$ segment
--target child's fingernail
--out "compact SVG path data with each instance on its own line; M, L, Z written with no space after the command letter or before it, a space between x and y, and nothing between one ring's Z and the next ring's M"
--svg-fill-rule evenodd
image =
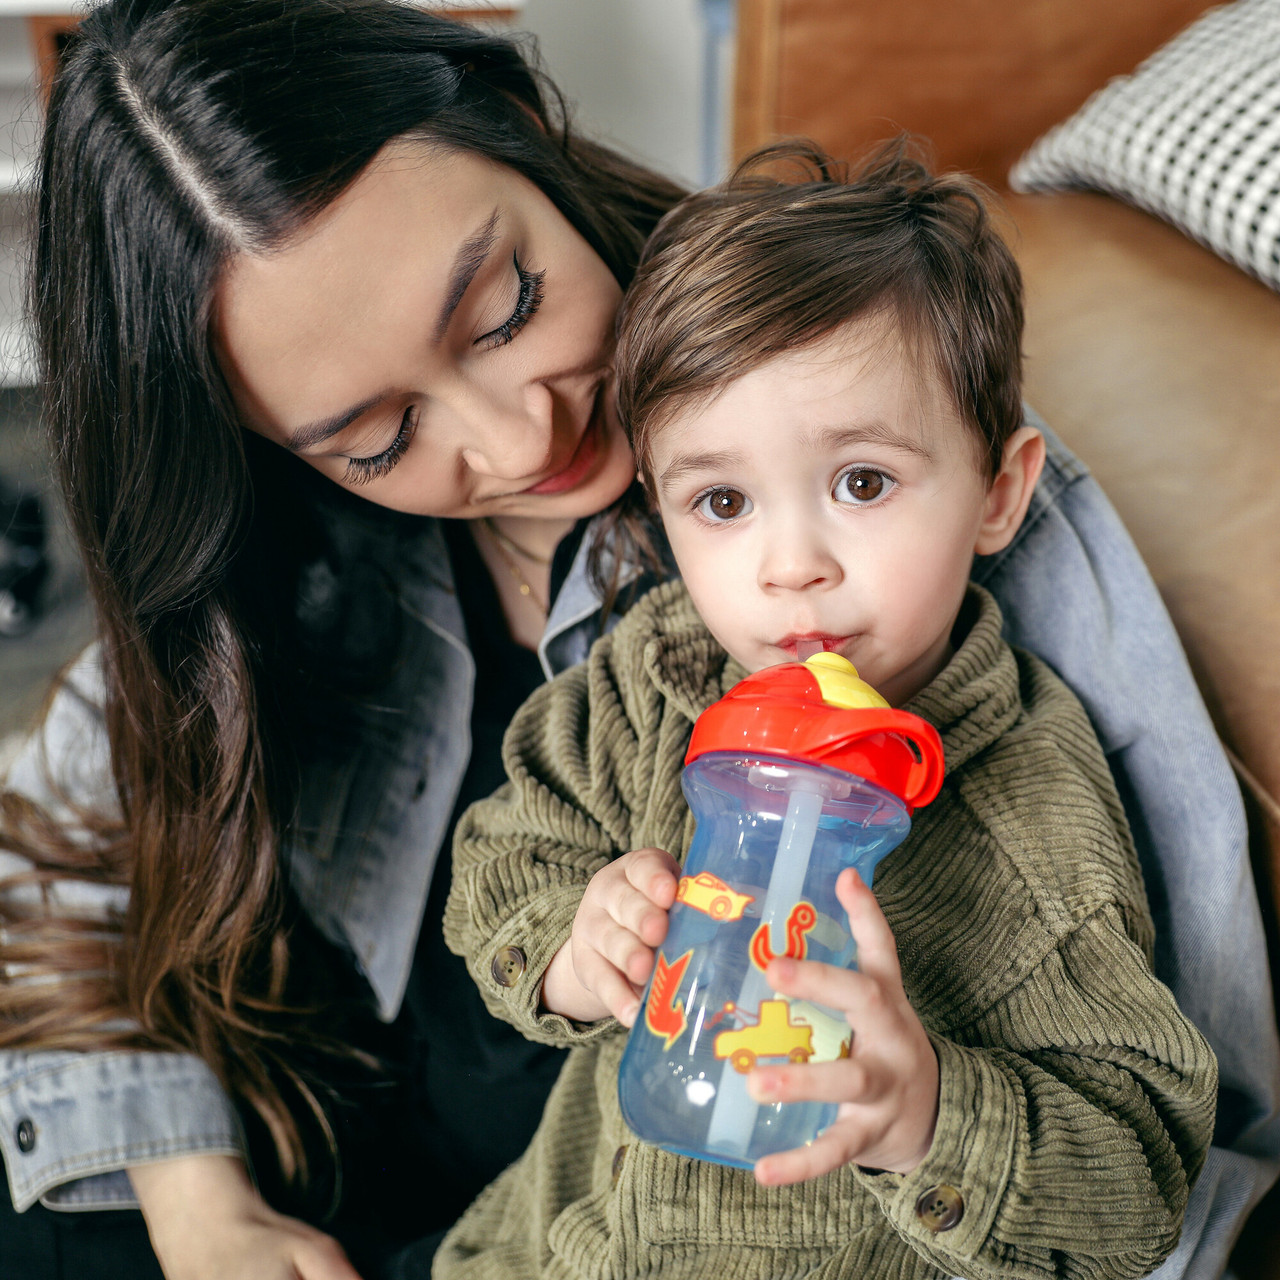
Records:
M748 1077L748 1093L758 1102L770 1101L776 1097L779 1091L779 1082L776 1076L769 1074L757 1072Z

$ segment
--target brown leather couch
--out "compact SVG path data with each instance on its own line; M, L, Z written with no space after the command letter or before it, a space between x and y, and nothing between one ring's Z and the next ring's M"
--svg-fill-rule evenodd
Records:
M1163 595L1247 798L1256 873L1270 940L1273 980L1278 977L1277 900L1280 878L1280 535L1280 297L1162 222L1100 194L1062 193L1009 197L1014 243L1027 285L1027 397L1090 467L1131 531ZM1280 1278L1280 1191L1273 1191L1254 1214L1233 1261L1243 1280Z
M1246 796L1257 880L1269 934L1273 976L1280 978L1280 472L1280 296L1158 220L1098 193L1009 196L1010 235L1027 284L1026 397L1094 472L1132 533L1166 601ZM995 0L740 0L734 136L738 153L778 135L804 134L845 156L902 127L932 139L940 165L972 170L1001 187L1009 165L1046 127L1066 117L1110 76L1128 71L1208 6L1201 0L1078 0L1070 5L1012 5ZM1280 1194L1278 1189L1254 1212L1232 1263L1241 1280L1280 1280Z

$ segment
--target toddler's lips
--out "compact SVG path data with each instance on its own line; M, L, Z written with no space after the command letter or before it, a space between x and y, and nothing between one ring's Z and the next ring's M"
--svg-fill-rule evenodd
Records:
M798 652L802 644L812 653L815 644L820 644L823 652L837 651L853 637L847 635L837 636L814 633L787 636L774 646L787 653L793 661L798 660Z

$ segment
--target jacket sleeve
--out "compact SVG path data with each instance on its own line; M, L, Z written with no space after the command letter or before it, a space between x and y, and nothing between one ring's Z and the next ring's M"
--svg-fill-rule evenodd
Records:
M243 1140L235 1109L206 1064L196 1056L155 1052L82 1052L0 1050L0 1145L14 1207L22 1212L38 1200L63 1210L129 1207L137 1203L124 1170L131 1165L182 1154L243 1154ZM102 680L96 649L91 647L68 674L39 730L24 745L5 778L6 788L26 796L66 823L74 823L76 807L101 808L115 803L102 711ZM106 918L125 909L125 890L70 881L47 889L50 906L87 918ZM5 880L29 869L19 855L0 850L0 890L17 899L33 890ZM21 977L6 972L4 981Z
M453 853L453 884L445 915L445 942L464 959L491 1012L512 1023L531 1039L557 1045L581 1044L616 1029L615 1019L584 1026L539 1009L542 977L552 957L568 937L579 902L591 876L612 859L641 844L672 845L676 839L641 830L633 817L665 747L656 722L662 717L656 699L622 689L614 671L614 635L599 640L588 660L539 689L517 714L503 743L508 782L493 796L472 806L458 824Z
M900 1235L948 1274L979 1280L1002 1276L1136 1277L1147 1275L1176 1245L1190 1187L1202 1165L1213 1133L1217 1065L1204 1039L1180 1013L1167 989L1152 976L1142 949L1128 933L1119 907L1108 906L1091 915L1046 955L1025 980L970 1025L933 1038L940 1069L940 1112L934 1142L923 1164L910 1175L863 1173L863 1179Z

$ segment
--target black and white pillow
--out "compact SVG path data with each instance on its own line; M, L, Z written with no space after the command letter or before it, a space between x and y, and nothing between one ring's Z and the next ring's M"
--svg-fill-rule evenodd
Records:
M1280 0L1239 0L1208 12L1142 64L1132 75L1119 77L1093 95L1077 113L1039 139L1011 170L1010 185L1017 191L1081 188L1106 190L1159 215L1274 288L1280 289Z

